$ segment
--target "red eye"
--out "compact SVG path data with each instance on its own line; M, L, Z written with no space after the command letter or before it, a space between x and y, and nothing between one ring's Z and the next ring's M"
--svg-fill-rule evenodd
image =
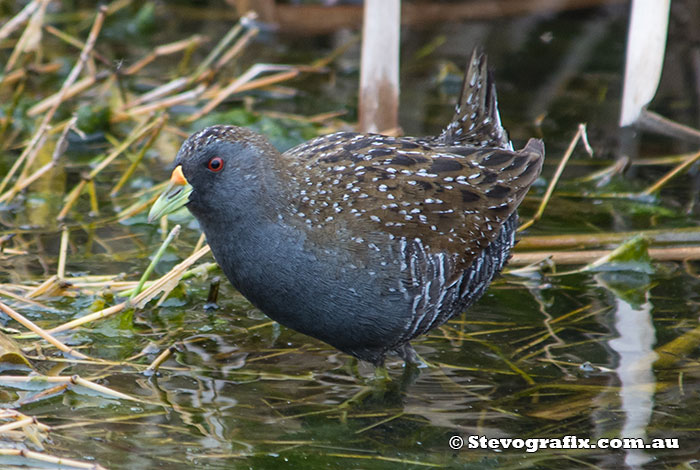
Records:
M218 172L222 170L224 165L224 160L220 157L212 157L208 162L207 166L210 171L214 172Z

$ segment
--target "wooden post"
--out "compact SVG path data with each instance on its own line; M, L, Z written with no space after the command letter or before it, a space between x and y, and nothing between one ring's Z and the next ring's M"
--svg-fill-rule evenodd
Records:
M377 132L398 128L400 23L400 0L365 0L364 14L359 102L359 132Z

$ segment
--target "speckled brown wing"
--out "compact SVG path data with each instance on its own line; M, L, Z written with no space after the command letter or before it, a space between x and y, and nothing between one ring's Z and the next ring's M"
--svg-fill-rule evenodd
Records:
M338 133L312 141L294 149L292 168L300 185L298 212L305 223L316 226L332 225L339 214L356 228L361 225L366 233L383 232L409 240L418 238L429 254L442 253L454 258L453 274L466 269L477 255L497 237L502 225L515 211L541 170L544 151L541 141L533 139L520 151L503 148L480 148L457 146L436 146L430 140L344 133Z

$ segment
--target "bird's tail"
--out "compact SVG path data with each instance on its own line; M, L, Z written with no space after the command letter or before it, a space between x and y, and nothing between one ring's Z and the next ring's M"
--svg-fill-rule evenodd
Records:
M496 90L492 73L487 69L487 57L478 47L472 54L466 74L463 82L459 100L455 107L455 113L451 121L440 135L440 141L447 145L461 144L479 147L487 145L505 148L512 148L506 130L502 127L498 108Z

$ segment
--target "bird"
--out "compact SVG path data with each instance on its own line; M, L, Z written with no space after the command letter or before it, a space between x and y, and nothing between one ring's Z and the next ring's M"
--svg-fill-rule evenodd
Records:
M331 345L341 351L376 366L383 366L388 354L396 354L408 364L421 363L410 341L458 315L478 300L509 259L517 226L517 208L540 173L544 158L544 143L532 137L522 149L515 150L500 120L494 79L484 53L476 49L470 58L452 121L437 135L424 137L394 136L341 131L313 139L281 153L264 136L244 127L214 124L187 137L175 157L170 183L151 208L149 222L185 205L196 218L216 260L233 286L257 308L280 324Z

